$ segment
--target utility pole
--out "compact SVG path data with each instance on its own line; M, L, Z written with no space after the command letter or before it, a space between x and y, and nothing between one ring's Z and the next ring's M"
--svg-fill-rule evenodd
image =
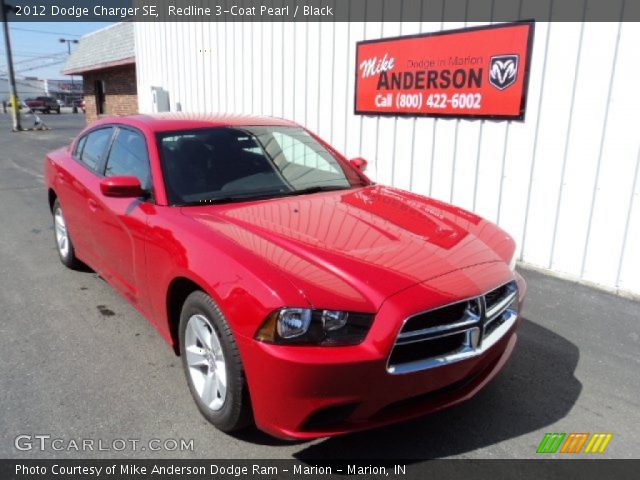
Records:
M0 19L2 22L4 30L4 36L8 69L8 77L10 96L10 102L12 106L13 126L12 131L20 131L22 130L20 118L20 106L18 102L17 91L14 71L9 32L8 19L7 21L8 12L14 8L6 5L5 4L4 0L0 0Z
M70 75L71 79L71 89L72 109L73 113L78 113L78 111L75 98L74 93L75 88L73 75ZM60 43L66 43L68 50L68 55L72 54L71 53L71 43L77 44L80 42L76 39L71 39L59 38Z

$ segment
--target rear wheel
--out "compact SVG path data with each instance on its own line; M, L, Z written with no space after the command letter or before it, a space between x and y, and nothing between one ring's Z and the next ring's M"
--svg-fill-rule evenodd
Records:
M180 345L183 367L191 393L201 413L206 419L220 430L228 432L240 429L251 423L251 407L241 359L231 330L223 314L210 297L203 292L195 291L187 298L182 309L180 321Z
M61 113L61 109L59 106L56 110L56 113L59 114Z
M58 200L56 199L52 208L55 238L57 251L63 264L69 268L76 269L81 265L80 261L76 258L74 247L69 234L65 218L62 209Z

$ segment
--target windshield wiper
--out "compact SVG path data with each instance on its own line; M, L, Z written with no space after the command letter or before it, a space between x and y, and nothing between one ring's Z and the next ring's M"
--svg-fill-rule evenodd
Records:
M194 201L180 203L178 206L201 206L217 204L229 203L247 201L271 198L281 195L283 192L269 192L271 193L257 194L234 195L215 197Z
M313 186L304 189L291 191L283 194L289 196L309 194L330 191L349 190L355 188L352 186L345 187L341 186Z
M343 190L348 190L354 188L353 186L344 187L340 186L313 186L301 190L285 191L279 191L264 193L242 194L208 198L208 199L180 203L178 206L200 206L256 200L281 197L286 196L292 196L317 193L319 192Z

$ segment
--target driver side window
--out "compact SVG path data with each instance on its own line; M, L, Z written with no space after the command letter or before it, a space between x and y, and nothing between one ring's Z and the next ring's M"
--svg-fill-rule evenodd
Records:
M110 126L105 128L101 128L90 132L78 143L79 148L81 148L81 152L77 151L79 155L79 160L94 172L98 171L100 165L111 138L113 130Z
M105 177L120 176L134 176L140 181L141 185L144 190L150 190L151 186L151 180L149 162L146 144L144 137L137 132L121 127L111 148L104 173Z

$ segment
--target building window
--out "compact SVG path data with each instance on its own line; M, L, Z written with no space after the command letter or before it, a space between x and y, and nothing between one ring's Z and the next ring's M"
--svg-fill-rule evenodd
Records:
M105 95L105 84L104 80L95 80L95 96L97 111L97 115L106 114Z

